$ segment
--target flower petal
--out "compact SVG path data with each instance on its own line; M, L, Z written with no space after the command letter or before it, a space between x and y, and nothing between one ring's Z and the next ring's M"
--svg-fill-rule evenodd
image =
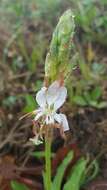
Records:
M51 115L47 115L45 121L47 125L50 124L54 124L54 117Z
M46 124L47 126L49 123L49 117L47 115L45 120Z
M63 114L59 114L61 118L61 121L64 131L68 131L69 129L69 127L67 119L65 115Z
M59 93L60 85L58 81L56 81L52 83L49 87L47 91L47 95L46 96L47 102L49 106L53 104L54 104L55 101L59 95Z
M42 116L43 116L44 113L41 111L39 112L38 112L34 119L36 121Z
M55 113L54 116L55 121L56 121L60 124L61 124L61 120L62 122L60 114Z
M61 107L64 103L66 99L67 95L67 91L66 87L60 87L59 89L59 93L55 101L54 105L54 109L55 111Z
M54 124L54 118L52 114L49 118L49 122L50 124Z
M41 90L37 92L36 96L36 100L40 107L45 107L46 103L46 92L47 88L46 87L42 87L44 88L41 88Z
M35 137L33 138L28 139L33 142L35 145L39 145L43 143L43 141L39 139L39 138L38 134L37 136L33 136Z

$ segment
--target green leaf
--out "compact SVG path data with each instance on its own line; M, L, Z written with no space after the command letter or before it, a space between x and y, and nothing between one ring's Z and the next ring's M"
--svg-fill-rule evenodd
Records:
M90 105L94 107L99 109L106 108L107 106L107 101L98 102L96 101L90 101L89 104Z
M83 158L81 158L76 164L73 168L71 172L71 174L68 180L65 184L63 190L79 190L81 185L81 183L82 185L84 181L83 178L84 180L83 176L85 175L85 171L87 162L88 161Z
M90 100L89 105L97 108L98 106L98 102L94 100Z
M53 181L52 185L52 189L50 190L61 190L62 178L63 180L64 173L66 169L66 168L71 161L72 161L73 157L73 151L69 152L68 154L61 164L58 168L57 173Z
M16 104L17 98L16 96L10 96L8 97L7 98L3 100L2 104L7 107L9 107L12 106L10 107L14 106L15 102Z
M98 100L101 96L102 92L101 88L97 86L91 93L91 96L93 100Z
M102 109L102 108L106 108L107 106L107 101L103 101L99 103L98 102L97 108Z
M33 95L27 95L29 94L25 95L26 106L25 107L23 111L26 112L30 112L34 110L36 106L36 102L32 96Z
M97 75L102 74L105 72L106 68L104 64L94 63L92 65L92 69L94 74L99 74Z
M30 190L27 186L23 184L16 181L11 181L11 184L12 190Z
M93 160L85 171L86 177L85 175L86 180L85 178L85 184L94 179L97 175L99 171L99 165L97 161L98 160L94 160L94 162ZM91 175L90 173L91 169L92 170L91 174L92 173Z
M89 92L87 91L85 92L84 93L84 97L87 102L88 105L91 100L91 96Z
M73 101L75 103L81 106L86 106L87 104L86 99L85 101L84 97L80 96L76 95L78 96L74 96Z
M79 66L81 71L82 77L83 75L84 80L89 81L90 79L90 74L91 72L89 67L86 63L85 64L83 60L79 59Z

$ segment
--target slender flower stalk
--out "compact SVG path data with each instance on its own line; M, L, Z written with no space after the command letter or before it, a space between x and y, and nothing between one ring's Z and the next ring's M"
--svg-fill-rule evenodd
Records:
M45 190L49 190L50 189L51 190L51 139L52 141L50 134L49 136L49 131L47 131L47 133L45 137L45 183L44 181L45 186Z

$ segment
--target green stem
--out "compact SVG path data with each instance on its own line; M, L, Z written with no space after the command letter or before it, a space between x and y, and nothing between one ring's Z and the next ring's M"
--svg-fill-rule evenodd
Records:
M46 134L45 141L45 190L51 190L51 138L47 135Z

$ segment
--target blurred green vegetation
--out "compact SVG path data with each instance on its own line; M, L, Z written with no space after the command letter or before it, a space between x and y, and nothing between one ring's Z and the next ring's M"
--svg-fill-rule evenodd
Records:
M92 161L91 162L88 156L85 158L86 157L82 157L75 162L73 166L72 168L71 166L71 171L69 171L69 174L62 189L65 190L80 190L80 188L84 187L85 184L96 177L99 171L99 167L98 162L96 159ZM55 177L53 179L51 186L51 190L55 190L53 189L59 190L61 189L62 183L66 170L67 169L69 164L70 164L74 157L74 155L73 151L70 151L61 163L58 168ZM17 182L18 181L11 181L11 184L12 190L28 190L30 189L26 186L22 184ZM39 157L43 156L43 152L39 154ZM36 153L35 155L37 156Z
M71 49L71 58L70 63L71 65L69 73L69 80L67 77L66 83L68 90L68 102L71 107L93 107L97 109L101 109L107 107L107 92L106 94L107 85L105 81L107 80L107 57L106 53L107 47L107 15L106 17L107 4L107 0L33 0L0 0L0 58L0 75L1 79L0 83L1 105L6 112L11 112L16 120L16 112L30 112L35 109L36 105L35 96L36 92L41 88L44 77L44 70L45 58L48 51L53 31L62 13L69 8L72 10L75 15L75 33L73 41L75 45L75 50ZM87 182L90 175L86 175L86 160L80 159L75 165L64 187L65 190L71 187L71 181L74 181L78 190L81 185L81 178L84 184L85 179ZM17 183L18 182L12 182L12 189L28 189L27 187ZM54 183L59 182L59 176L61 181L63 179L57 174L54 180ZM62 171L63 165L59 167L59 171ZM7 119L3 121L8 125ZM84 179L80 177L84 173ZM96 174L97 168L94 164ZM81 169L83 165L83 172L81 173ZM78 171L80 172L79 176L77 176ZM1 122L0 126L2 126Z
M74 39L75 47L75 51L73 52L75 59L71 59L71 66L76 65L75 71L71 69L70 73L70 77L67 82L69 98L68 101L73 106L91 106L97 108L101 108L106 107L107 104L103 94L104 94L103 84L106 79L107 66L104 62L104 52L107 47L107 15L106 17L107 1L105 0L76 0L78 1L71 0L65 1L67 0L29 0L0 0L0 42L1 40L0 51L1 58L0 65L8 65L9 70L11 70L11 77L13 80L10 88L8 79L6 82L6 87L8 94L4 96L3 105L5 107L10 105L10 107L17 102L18 95L22 96L22 103L24 100L24 105L22 104L21 110L27 112L32 110L35 106L34 99L35 93L41 86L43 80L44 74L44 66L46 54L49 48L49 44L51 39L52 33L62 12L69 8L74 12L75 16L75 24L76 26ZM13 87L17 90L12 93ZM13 83L17 83L17 88Z

